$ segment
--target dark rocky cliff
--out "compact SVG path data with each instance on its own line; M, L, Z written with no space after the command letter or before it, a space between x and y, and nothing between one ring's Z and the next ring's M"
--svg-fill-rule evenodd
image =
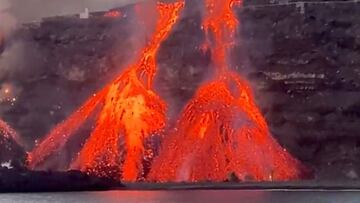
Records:
M236 10L241 23L235 48L232 54L232 67L251 81L257 101L269 124L271 131L278 141L295 156L315 169L317 177L324 179L358 179L360 174L360 52L360 4L342 4L305 4L305 14L300 13L296 6L248 7ZM118 19L104 18L100 16L87 19L80 19L73 17L47 19L37 25L33 24L22 27L6 44L8 50L20 43L23 49L20 62L12 63L12 69L1 76L0 81L12 85L17 89L16 102L2 102L0 114L30 142L45 135L52 127L67 116L97 89L101 87L130 62L139 41L134 33L134 24L130 17ZM179 111L194 92L203 79L207 78L210 53L204 54L198 50L204 36L199 26L201 17L194 7L189 7L167 41L163 43L158 59L160 67L156 86L160 94L170 102L171 116ZM131 13L131 7L125 7L122 11ZM145 41L146 34L140 40Z

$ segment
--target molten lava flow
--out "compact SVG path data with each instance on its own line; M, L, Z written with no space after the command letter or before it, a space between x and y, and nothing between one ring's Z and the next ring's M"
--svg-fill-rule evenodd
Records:
M121 157L118 150L120 142L119 134L124 140L126 150L126 154L122 164L122 178L126 181L135 181L138 177L142 175L142 165L144 150L144 142L147 137L163 129L165 125L165 104L151 89L156 69L156 54L161 42L165 39L178 18L180 9L183 7L183 3L166 4L158 3L159 18L156 28L155 34L147 47L143 50L140 62L131 67L116 81L110 86L103 109L99 116L96 127L93 132L90 138L81 151L78 160L73 163L74 169L78 166L82 170L97 174L103 176L110 172L109 169L121 164ZM147 84L143 84L146 80ZM107 170L101 170L106 168Z
M30 169L34 169L47 159L50 155L55 153L61 150L69 139L72 134L80 128L82 124L86 121L95 109L100 103L106 92L106 88L99 93L95 94L82 106L74 113L67 119L58 125L47 135L46 135L44 140L38 145L33 149L33 151L28 154L28 166Z
M205 0L207 12L203 24L207 38L206 47L211 49L213 65L217 68L215 72L215 79L203 85L186 107L175 128L169 136L165 138L159 157L155 159L148 178L149 181L167 182L188 181L194 182L201 181L223 181L229 178L229 175L234 174L241 180L253 180L262 181L299 179L304 176L304 167L287 153L271 136L265 120L256 106L249 86L236 74L228 70L227 59L227 51L232 42L237 24L237 20L231 9L235 0Z
M128 68L113 82L106 87L98 94L88 101L80 110L75 113L67 120L54 129L39 146L38 146L29 155L29 166L34 169L52 153L62 148L71 135L76 131L100 103L101 105L100 113L98 116L96 126L76 159L71 165L71 169L79 169L98 176L107 176L120 178L126 181L134 181L143 175L142 162L144 158L144 143L148 137L160 132L165 127L165 114L166 104L151 90L156 68L156 55L162 41L166 39L177 20L180 12L184 5L184 2L177 2L169 4L158 3L157 8L159 13L159 17L154 34L147 47L145 47L138 62Z
M129 72L125 72L119 80L111 85L107 94L95 128L92 133L89 139L83 148L78 158L72 165L73 168L77 168L101 176L111 176L115 173L116 174L122 158L119 149L125 147L126 151L122 164L123 180L130 181L136 180L142 172L142 164L144 148L144 142L147 137L161 130L165 124L165 104L152 90L148 89L138 78L135 69L130 69ZM126 146L120 146L120 142L124 142Z
M197 92L194 98L186 107L174 131L164 141L159 157L155 160L148 178L151 181L165 182L172 181L188 181L192 182L203 181L225 181L233 172L240 180L288 180L301 178L303 175L301 171L302 167L300 163L289 155L286 151L281 148L271 136L264 119L253 101L249 88L237 75L229 73L230 77L225 79L213 81L201 87Z
M104 14L104 17L118 18L122 16L122 13L121 12L116 10L111 10L113 11L109 11Z
M213 62L215 67L222 69L226 67L227 51L228 46L233 42L233 36L237 27L238 22L236 17L232 10L232 6L240 0L222 0L224 1L216 0L205 0L205 5L207 13L203 22L203 28L206 34L207 38L207 43L205 44L206 48L211 46L213 56L212 57ZM213 40L213 42L209 41Z
M1 120L0 121L0 133L7 139L13 140L15 143L21 147L24 147L25 142L24 142L14 129L13 129L5 122Z

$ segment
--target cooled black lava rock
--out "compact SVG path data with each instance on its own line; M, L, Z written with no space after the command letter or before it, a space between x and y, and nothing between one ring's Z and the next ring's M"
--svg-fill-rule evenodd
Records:
M16 143L11 139L4 136L4 135L0 130L0 167L4 167L17 168L23 168L25 162L26 154L23 148Z
M119 189L123 187L121 183L106 179L91 177L87 175L77 171L59 172L38 172L34 171L20 170L0 168L0 192L50 192L73 191L89 191L102 190Z

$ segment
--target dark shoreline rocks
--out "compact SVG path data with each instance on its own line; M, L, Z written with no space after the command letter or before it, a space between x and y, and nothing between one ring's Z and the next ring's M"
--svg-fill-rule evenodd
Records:
M100 191L109 190L116 187L116 188L120 189L124 186L121 183L106 179L91 177L78 171L58 172L31 171L18 169L8 169L0 168L0 192L4 193L21 192L67 192L76 191Z

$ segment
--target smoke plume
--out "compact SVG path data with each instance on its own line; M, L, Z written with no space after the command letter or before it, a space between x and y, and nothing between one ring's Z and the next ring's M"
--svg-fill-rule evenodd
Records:
M11 8L10 1L8 0L0 0L0 20L1 18L0 25L0 40L1 38L1 37L5 37L14 29L16 25L16 21L14 17L10 14L9 9Z
M4 102L4 100L12 100L15 93L15 87L9 83L4 82L6 76L11 70L12 65L13 65L17 62L16 56L19 56L14 52L18 53L21 49L20 44L16 44L9 49L5 49L5 44L6 40L10 37L11 32L15 29L17 23L15 19L9 11L11 7L10 0L0 0L0 82L0 102Z
M11 0L13 6L12 7L11 11L16 18L21 22L38 21L44 17L55 16L59 16L78 13L83 12L85 8L89 8L90 12L110 9L116 7L120 7L130 3L135 3L142 0L74 0L15 0Z

